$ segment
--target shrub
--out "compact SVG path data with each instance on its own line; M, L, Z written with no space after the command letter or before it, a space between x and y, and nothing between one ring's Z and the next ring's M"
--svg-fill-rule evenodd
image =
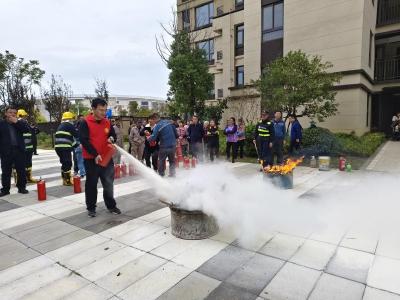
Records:
M48 134L44 132L40 132L37 136L38 148L43 149L51 149L53 148L52 143L51 135Z
M309 156L332 155L336 155L340 153L341 149L341 145L338 138L331 132L327 129L323 128L316 127L312 128L308 128L303 130L302 151L301 149L302 154Z
M386 139L384 133L367 133L360 137L359 137L354 134L350 134L338 133L336 135L342 147L342 152L347 155L364 156L364 157L372 155L377 149Z

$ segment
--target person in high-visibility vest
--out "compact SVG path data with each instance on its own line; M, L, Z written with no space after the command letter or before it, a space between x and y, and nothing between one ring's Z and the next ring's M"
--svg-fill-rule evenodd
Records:
M261 115L261 120L257 123L254 134L254 142L257 146L259 153L259 157L262 162L263 167L272 166L272 150L273 144L275 137L275 131L274 126L272 122L269 118L269 112L263 111Z
M39 180L33 178L32 175L32 158L34 150L32 135L31 131L30 131L23 134L24 141L25 145L25 163L27 182L30 183L37 183L38 181ZM27 121L28 116L27 112L23 109L19 109L17 112L17 116L19 120L26 122L26 124L30 129L30 127Z
M72 186L72 176L71 171L73 163L72 162L72 151L80 144L77 142L79 135L78 137L78 132L73 122L75 117L72 112L64 112L62 116L62 122L59 126L56 132L55 137L55 150L60 160L61 166L61 175L63 182L63 186Z

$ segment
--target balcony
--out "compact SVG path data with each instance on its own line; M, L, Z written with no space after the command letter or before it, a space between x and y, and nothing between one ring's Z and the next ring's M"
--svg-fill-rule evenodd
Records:
M377 21L377 26L383 26L398 23L400 23L400 1L398 0L379 0L378 12Z
M392 59L376 60L375 65L375 80L378 81L393 81L400 80L400 59L398 58L394 58Z

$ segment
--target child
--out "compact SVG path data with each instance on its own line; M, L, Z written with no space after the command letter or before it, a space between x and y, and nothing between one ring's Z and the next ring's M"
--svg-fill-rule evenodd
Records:
M218 128L214 120L211 120L207 131L206 133L208 145L208 149L210 156L210 161L213 162L214 160L215 155L217 159L218 158L219 140L219 135Z
M185 158L188 154L188 146L187 133L187 129L183 121L181 119L178 123L179 127L177 128L178 134L178 142L180 145L182 149L182 153Z

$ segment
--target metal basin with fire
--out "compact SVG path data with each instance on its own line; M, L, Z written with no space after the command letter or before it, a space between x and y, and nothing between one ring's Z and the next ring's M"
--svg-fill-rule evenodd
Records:
M180 208L174 204L163 201L160 202L168 205L170 209L171 213L171 229L172 233L175 237L187 240L196 240L205 239L213 236L217 234L219 230L219 228L215 218L206 214L201 211L191 211Z

